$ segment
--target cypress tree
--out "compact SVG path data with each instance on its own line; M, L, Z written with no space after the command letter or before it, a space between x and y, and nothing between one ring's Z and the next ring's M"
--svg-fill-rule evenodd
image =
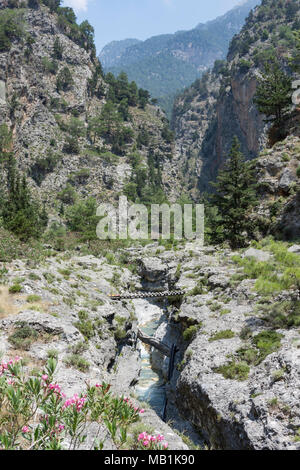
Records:
M3 202L1 210L1 215L3 219L4 228L12 232L22 240L26 241L31 238L39 238L43 232L47 223L47 218L46 209L41 210L39 203L33 199L29 188L27 182L25 175L21 178L17 171L14 158L10 154L6 169L6 179L7 193L3 198Z
M216 188L216 192L212 198L212 201L218 209L218 213L217 217L219 222L218 226L215 230L217 241L228 241L233 248L241 247L245 245L245 235L251 231L253 223L249 217L249 213L256 201L254 177L248 162L246 162L244 156L240 150L240 144L238 138L234 137L228 160L223 169L219 171L217 182L212 184Z

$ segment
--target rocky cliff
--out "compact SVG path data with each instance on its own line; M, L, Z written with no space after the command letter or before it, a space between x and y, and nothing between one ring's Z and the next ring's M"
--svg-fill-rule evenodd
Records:
M136 86L125 81L125 96L116 98L116 82L108 83L95 56L93 42L93 31L85 24L78 26L72 10L60 8L58 12L50 12L48 7L38 3L35 8L23 8L24 3L14 2L14 8L9 8L10 3L1 5L0 20L5 29L11 21L15 32L7 34L1 42L0 59L0 90L1 124L6 126L12 133L12 150L20 169L27 174L36 193L50 206L55 207L60 204L57 195L64 189L71 186L82 197L93 196L98 200L113 199L135 177L133 159L145 170L143 185L151 184L148 175L149 169L149 151L155 159L152 175L160 171L162 181L155 181L167 192L172 192L177 176L169 169L174 151L172 139L165 116L158 107L150 104L147 95L143 101ZM125 97L131 85L131 102Z
M280 3L266 0L249 15L240 34L236 35L232 41L226 63L217 61L211 73L207 74L188 89L177 100L174 107L173 124L177 137L177 147L182 156L183 168L187 168L187 179L194 195L210 189L209 182L215 178L218 170L226 158L234 135L238 135L244 154L250 159L257 157L259 153L267 144L266 133L267 127L264 121L264 116L259 114L253 100L257 85L257 79L264 62L277 51L284 67L290 74L289 61L294 45L293 40L293 31L299 28L300 5L298 0L291 2L285 1Z

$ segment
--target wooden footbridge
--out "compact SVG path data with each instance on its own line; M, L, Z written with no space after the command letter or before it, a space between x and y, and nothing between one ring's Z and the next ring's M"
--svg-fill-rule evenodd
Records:
M165 297L182 296L186 294L186 291L182 290L176 290L172 291L152 292L150 292L125 293L110 295L109 296L111 300L120 301L126 299L136 299L143 298L141 299L150 298L160 298Z

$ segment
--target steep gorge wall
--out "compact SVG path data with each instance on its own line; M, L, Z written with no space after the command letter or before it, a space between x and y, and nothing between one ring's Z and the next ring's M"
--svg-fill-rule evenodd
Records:
M270 60L272 52L278 54L283 65L288 73L292 73L289 63L293 48L292 39L284 35L284 27L291 35L291 31L299 29L300 9L299 1L275 3L270 0L266 0L250 14L242 31L233 39L229 52L227 62L216 63L211 73L207 74L178 97L174 107L173 120L173 127L176 133L177 148L181 159L187 167L187 177L192 195L196 197L204 191L211 190L209 182L216 178L218 170L226 159L234 136L240 138L242 150L248 159L256 158L267 143L266 133L268 126L264 121L264 116L259 113L253 101L258 81L264 62ZM290 4L294 7L293 14L289 13ZM195 178L195 165L199 169ZM213 102L213 111L209 111Z

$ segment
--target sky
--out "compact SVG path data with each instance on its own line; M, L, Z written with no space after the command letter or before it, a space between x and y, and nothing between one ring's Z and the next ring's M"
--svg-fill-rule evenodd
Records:
M135 38L144 40L152 36L160 34L173 33L179 30L188 30L193 28L199 23L203 23L225 13L238 4L241 0L64 0L64 6L69 6L74 8L79 23L87 19L95 29L95 41L98 54L107 43L116 40L120 40L128 38Z

